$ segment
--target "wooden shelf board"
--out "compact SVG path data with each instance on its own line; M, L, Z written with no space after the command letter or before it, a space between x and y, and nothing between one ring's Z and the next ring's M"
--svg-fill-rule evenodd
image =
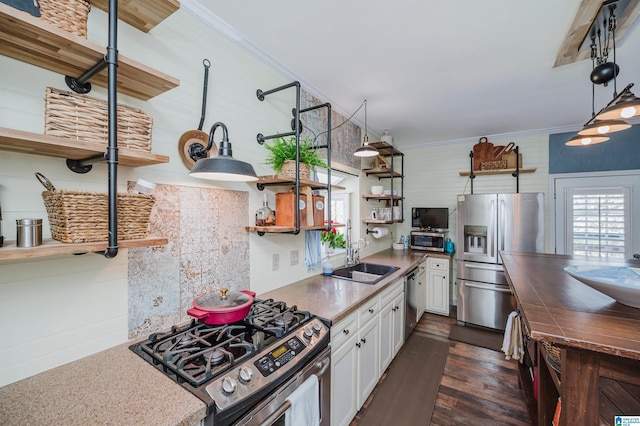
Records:
M387 169L364 169L361 171L368 175L375 175L381 177L391 177L391 170ZM402 175L401 174L397 172L393 172L393 177L402 177Z
M387 221L383 220L363 219L362 222L366 224L389 224L400 223L404 222L404 219L394 219L393 221L389 220Z
M393 153L394 156L403 156L404 154L391 145L384 141L380 141L376 142L370 142L369 145L375 148L379 151L379 155L385 156L389 156Z
M106 46L101 46L82 37L69 33L30 14L13 8L0 2L0 54L61 74L78 77L93 66L106 55ZM127 57L118 54L118 92L146 100L179 86L179 80ZM91 83L103 87L108 86L106 69L91 79Z
M289 233L295 231L295 227L273 226L248 226L244 228L247 230L245 231L252 232L277 233ZM323 225L321 226L309 226L300 228L301 231L312 230L326 230L328 225ZM339 224L335 223L330 226L335 227L344 227L344 224Z
M361 196L365 199L386 200L403 200L404 198L405 197L399 196L383 195L366 194L366 195Z
M30 248L19 248L15 246L15 241L5 241L4 247L0 248L0 261L26 259L50 256L72 254L80 254L90 252L97 252L106 250L107 246L107 242L97 242L73 244L66 244L50 239L44 239L42 245ZM118 241L118 247L123 249L128 248L137 248L141 247L166 245L168 242L168 238L154 237L149 237L144 239Z
M5 150L24 153L57 157L61 158L79 160L106 153L106 147L99 143L80 142L71 139L45 135L0 127L0 150ZM165 163L169 163L169 157L149 152L118 148L118 161L120 165L134 167Z
M276 175L272 175L268 176L260 176L258 181L256 183L257 185L272 186L295 186L295 181L291 179L287 178L280 177ZM304 179L300 179L300 186L307 186L313 189L327 189L327 185L319 182ZM332 185L331 188L334 189L343 190L346 188L340 186Z
M479 175L477 176L486 175L510 174L512 174L517 170L514 168L512 169L502 169L494 170L474 171L474 175ZM535 172L537 168L520 168L519 171L521 173L531 173ZM469 170L464 172L459 172L459 176L470 176Z
M144 32L148 32L157 25L180 8L180 3L176 0L120 0L118 3L118 18L139 30ZM108 12L108 0L89 0L91 5Z

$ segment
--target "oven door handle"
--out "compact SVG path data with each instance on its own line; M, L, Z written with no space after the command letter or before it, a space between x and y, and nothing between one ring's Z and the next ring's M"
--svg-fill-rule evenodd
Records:
M463 285L466 287L476 288L479 289L492 291L506 293L510 293L511 295L511 290L508 288L499 288L490 286L486 286L475 284L470 283L466 281Z
M317 373L315 373L317 377L319 377L323 376L330 364L330 359L331 358L327 357L322 360L315 363L315 367L319 370Z
M281 406L270 415L266 418L264 422L260 423L260 426L272 426L276 420L277 420L290 408L292 404L289 400L286 400Z

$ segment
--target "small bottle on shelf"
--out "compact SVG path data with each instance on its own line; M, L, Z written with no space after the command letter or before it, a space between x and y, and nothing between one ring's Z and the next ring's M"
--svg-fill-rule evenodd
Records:
M265 192L263 200L263 206L257 210L256 215L256 226L271 226L275 225L275 213L268 205L267 195Z

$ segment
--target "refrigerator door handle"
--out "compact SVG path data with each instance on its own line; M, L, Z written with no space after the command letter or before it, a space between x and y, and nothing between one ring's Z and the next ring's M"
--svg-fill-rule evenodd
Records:
M505 203L504 199L500 199L499 211L498 213L499 231L498 229L500 240L500 246L499 250L504 250L505 244L505 219L506 221L505 212Z
M497 239L495 237L495 230L492 230L492 232L486 243L491 245L490 255L492 258L495 257L495 243L497 243ZM493 217L495 221L496 214L495 201L496 200L491 200L490 203L490 209L491 213L490 217Z
M467 287L476 288L484 290L486 290L511 294L511 290L508 288L498 288L490 286L486 286L477 284L473 284L465 281L464 286Z

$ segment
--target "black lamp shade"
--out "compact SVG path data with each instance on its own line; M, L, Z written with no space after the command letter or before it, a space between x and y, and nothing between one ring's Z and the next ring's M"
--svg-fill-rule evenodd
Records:
M239 181L249 182L259 180L251 164L233 158L233 157L221 155L213 158L206 158L198 160L189 174L194 177L204 179L226 181Z

